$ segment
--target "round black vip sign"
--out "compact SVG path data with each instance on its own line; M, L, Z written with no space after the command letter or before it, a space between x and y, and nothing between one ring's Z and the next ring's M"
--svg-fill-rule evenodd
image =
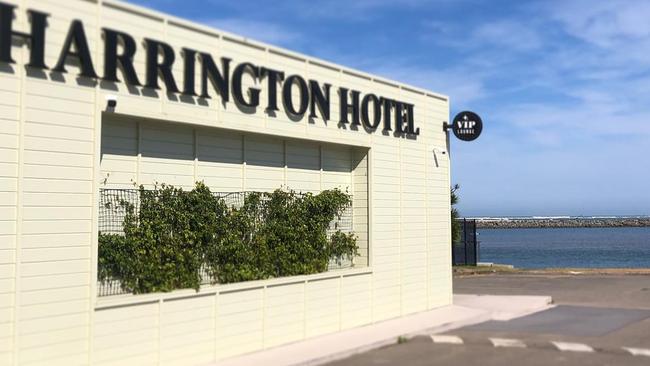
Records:
M473 112L467 111L463 111L456 115L453 121L452 129L456 137L461 140L466 141L470 141L474 140L479 137L482 131L483 126L481 118L477 114Z

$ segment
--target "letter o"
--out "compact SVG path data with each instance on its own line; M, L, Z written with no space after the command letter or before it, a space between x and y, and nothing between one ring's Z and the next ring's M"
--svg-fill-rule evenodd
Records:
M376 95L372 94L368 94L362 99L361 110L361 118L364 125L368 128L373 130L377 128L381 122L381 105L379 99ZM373 118L370 122L369 109L369 105L371 101L373 105Z
M292 75L287 78L283 86L283 102L285 110L289 113L296 116L302 116L307 110L309 102L308 99L308 88L307 84L303 78L298 75ZM292 94L292 87L294 84L298 87L300 95L300 103L298 108L296 109L293 103Z

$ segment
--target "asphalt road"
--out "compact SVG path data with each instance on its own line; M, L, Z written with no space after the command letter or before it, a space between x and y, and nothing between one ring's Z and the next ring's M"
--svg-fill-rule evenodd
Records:
M407 366L452 365L457 366L464 365L497 366L550 366L555 365L590 366L605 365L618 366L622 365L629 366L648 366L648 360L638 356L636 357L623 354L561 352L551 349L533 349L497 348L487 345L437 345L424 338L416 338L406 343L369 352L330 364L330 366L361 366L394 365Z
M454 292L462 294L524 295L551 295L556 304L578 305L625 308L641 308L650 309L650 275L579 275L575 276L557 275L530 275L515 274L511 275L496 275L460 277L454 279Z
M524 337L528 339L570 341L581 342L600 347L633 347L650 348L650 318L643 316L644 312L650 311L650 275L612 276L541 276L503 275L499 276L482 276L459 278L454 279L454 292L460 293L507 295L552 295L555 305L570 306L575 309L573 316L567 316L554 330L551 326L544 332L522 328L508 330L506 326L500 331L481 330L480 327L462 329L455 333L474 336L479 335ZM618 324L613 320L605 332L596 332L596 328L600 327L604 317L614 318L618 313L622 319ZM582 335L570 331L569 327L579 327L586 328ZM594 310L601 309L601 313L589 316ZM634 313L639 313L640 319L629 319L634 317ZM590 325L594 332L588 333ZM551 314L558 311L550 310Z
M476 276L454 278L454 293L504 295L551 295L558 306L549 310L506 322L490 322L451 331L447 335L460 344L436 343L429 337L417 337L405 343L372 351L330 364L330 366L377 365L459 365L477 362L481 365L650 365L650 355L634 355L627 349L633 349L637 353L650 352L650 275L619 276L613 275L598 276L516 275L500 275ZM496 347L499 338L517 342L518 346ZM590 352L562 351L560 345L571 348L587 348Z

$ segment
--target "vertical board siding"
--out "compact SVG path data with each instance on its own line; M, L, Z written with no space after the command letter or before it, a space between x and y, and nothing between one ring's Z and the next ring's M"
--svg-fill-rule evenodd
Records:
M323 172L322 177L322 189L329 189L338 188L345 192L352 194L350 190L352 185L350 174L353 170L352 164L354 159L355 152L350 148L343 148L329 144L324 144L321 149L322 159L322 168Z
M249 191L272 191L282 186L286 183L285 166L284 141L274 138L269 139L258 136L245 136L244 141L244 152L246 167L244 186L244 190Z
M341 283L340 305L341 329L347 329L366 324L372 322L372 314L371 283L372 281L371 276L363 275L343 277Z
M138 175L139 133L137 124L126 121L122 121L114 119L102 119L101 144L101 183L105 186L112 188L134 188L134 184L138 183Z
M320 148L318 144L303 142L291 141L285 143L286 165L287 169L286 176L286 183L287 187L301 187L301 191L306 192L317 193L321 191L321 165ZM349 181L349 171L347 176Z
M208 363L214 359L215 345L214 339L215 335L215 296L205 296L194 298L162 302L161 323L161 364L166 365L183 365Z
M140 180L148 189L157 184L166 184L185 189L191 189L194 185L194 135L192 127L170 126L159 126L143 123L140 127L141 131L140 146L141 159L139 164Z
M202 181L209 186L224 192L236 192L242 190L244 175L244 163L243 140L242 135L230 132L202 129L198 131L196 144L198 164L196 174L198 180Z
M167 125L159 126L126 118L109 117L103 119L101 151L101 186L108 188L134 188L141 184L150 189L157 184L169 184L186 189L192 189L197 181L202 181L215 192L260 191L272 191L283 187L300 192L310 192L316 194L325 189L338 188L351 194L354 151L350 147L339 145L323 145L313 142L264 137L259 135L241 134L218 129L194 128L184 125Z
M265 292L264 343L265 347L271 347L298 340L304 338L305 296L305 283L297 283L297 284L277 286L267 288Z
M305 303L305 337L311 337L334 332L339 330L340 326L340 306L339 302L340 296L339 292L341 280L339 278L308 282L306 286Z
M93 345L94 343L93 363L99 365L114 365L125 364L158 365L159 352L160 320L159 315L160 307L158 303L100 310L95 312Z
M369 257L369 208L368 199L369 195L368 186L368 152L363 150L358 150L353 153L352 167L353 171L352 179L353 195L353 230L357 237L358 255L355 259L355 264L362 266L370 266Z
M264 288L257 289L231 292L219 294L217 299L218 303L217 308L216 335L215 339L217 359L224 358L261 349L264 347Z

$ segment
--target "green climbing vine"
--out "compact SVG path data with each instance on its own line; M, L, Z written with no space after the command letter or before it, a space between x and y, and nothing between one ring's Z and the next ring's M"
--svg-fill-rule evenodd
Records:
M123 234L99 233L99 281L118 279L124 290L136 293L163 292L186 288L199 289L201 282L201 270L205 269L214 283L227 283L326 272L331 258L351 258L357 255L356 235L336 230L328 235L329 225L351 205L351 196L337 189L324 191L318 194L301 194L293 191L277 190L271 193L247 193L241 207L230 207L202 183L189 192L166 184L149 191L139 187L139 205L124 201L111 208L124 210Z

